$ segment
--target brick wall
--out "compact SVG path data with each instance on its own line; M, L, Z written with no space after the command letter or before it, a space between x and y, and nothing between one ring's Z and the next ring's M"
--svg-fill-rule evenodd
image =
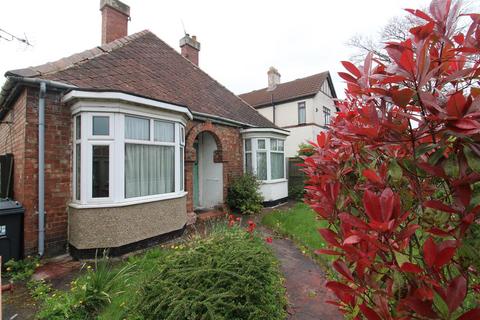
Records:
M26 210L24 218L24 247L26 255L37 252L38 234L38 129L38 88L27 88L22 93L4 121L12 121L12 124L0 126L0 154L14 152L14 198L24 206ZM69 109L61 105L59 93L48 92L46 98L45 123L45 231L45 250L47 255L53 255L65 251L67 240L67 206L70 200L71 160L71 118Z
M199 133L206 132L211 133L217 143L217 150L214 161L223 163L223 199L226 200L228 187L233 178L237 177L243 173L243 140L238 128L216 124L209 122L190 121L187 126L185 157L185 186L188 193L187 200L187 212L193 212L193 167L196 157L196 153L193 144Z

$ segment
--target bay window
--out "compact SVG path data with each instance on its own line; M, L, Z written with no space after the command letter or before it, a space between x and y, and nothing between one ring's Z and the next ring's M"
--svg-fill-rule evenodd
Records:
M158 200L184 195L184 174L185 122L174 117L161 117L156 115L139 112L114 112L110 113L94 112L80 112L74 115L74 166L73 174L74 204L81 205L104 205L127 204Z
M245 171L254 173L260 181L268 181L285 179L284 139L262 137L248 138L244 140L244 155Z

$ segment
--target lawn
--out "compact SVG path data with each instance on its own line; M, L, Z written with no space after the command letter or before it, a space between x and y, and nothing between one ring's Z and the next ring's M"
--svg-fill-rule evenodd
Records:
M46 284L38 283L31 291L36 292L42 309L37 316L41 319L202 319L284 319L286 305L285 292L277 261L263 239L251 235L239 227L228 228L224 225L215 227L211 234L204 238L197 237L176 245L152 249L143 254L131 257L125 261L114 264L103 258L94 266L89 268L85 275L72 282L70 291L51 291Z
M284 210L276 210L271 213L265 215L262 219L262 223L273 230L292 239L301 248L302 252L307 253L313 256L315 250L324 248L326 245L323 239L319 234L318 229L327 227L327 222L318 220L317 221L315 212L309 208L305 203L298 203L292 208ZM322 263L329 261L330 257L324 256L318 257Z

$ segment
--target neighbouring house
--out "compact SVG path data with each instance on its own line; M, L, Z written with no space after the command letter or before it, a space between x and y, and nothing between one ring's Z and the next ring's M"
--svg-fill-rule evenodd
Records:
M286 198L288 193L283 144L289 132L278 127L199 68L200 44L195 36L185 35L180 41L180 54L148 30L128 35L129 7L117 0L101 0L102 26L102 45L57 61L34 67L9 71L0 95L0 155L13 155L13 198L25 206L24 227L24 255L36 252L51 255L69 250L73 257L93 256L98 248L110 248L110 254L115 255L153 244L181 233L189 220L194 220L196 210L221 206L225 200L229 183L251 165L253 149L258 153L258 169L262 171L262 190L266 204L276 203Z
M255 108L258 112L271 121L278 127L289 130L290 134L286 140L285 145L285 157L296 157L299 147L299 145L311 141L316 141L316 136L322 131L328 129L331 117L335 115L336 109L334 101L337 97L329 71L294 80L289 82L281 83L280 73L272 66L268 71L268 87L239 95L242 99Z

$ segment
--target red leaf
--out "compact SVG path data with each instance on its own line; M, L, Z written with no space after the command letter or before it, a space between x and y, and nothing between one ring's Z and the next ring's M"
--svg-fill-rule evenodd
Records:
M333 291L337 297L345 303L348 304L352 304L354 301L354 295L356 294L355 290L346 285L339 282L333 281L328 281L325 286L329 289Z
M362 240L361 239L358 235L352 235L348 237L343 241L343 245L350 245L358 243Z
M476 320L480 319L480 307L473 309L465 313L456 320Z
M445 212L452 213L457 213L457 211L438 200L428 200L423 203L424 206L430 208Z
M467 283L464 277L460 275L451 281L447 290L447 299L445 302L447 303L450 313L454 312L463 302L467 292Z
M323 132L322 132L317 135L317 143L320 148L323 148L325 146L326 140L326 134Z
M382 320L380 316L372 309L368 307L365 303L364 303L359 306L361 311L365 317L369 320Z
M457 44L462 45L463 45L465 38L463 33L458 33L460 34L455 35L453 38L456 43L457 41Z
M456 250L456 247L448 247L446 248L438 251L437 256L433 265L439 269L449 262L455 254Z
M361 76L361 73L357 67L355 65L348 61L342 61L343 66L352 74L358 78L362 77Z
M409 30L415 37L416 41L426 39L432 32L434 28L435 24L434 22L430 22L426 24L421 26L414 27Z
M451 95L447 103L446 109L448 115L457 119L461 118L464 115L465 111L466 102L467 102L462 92L460 91L459 91L452 95Z
M366 190L364 194L363 201L366 213L371 220L380 221L381 223L381 210L379 198L376 194L369 190Z
M402 271L412 273L420 273L424 270L417 265L412 263L406 262L405 263L404 262L400 268Z
M408 9L404 9L408 12L418 17L427 21L434 21L431 17L424 12L420 10Z
M354 78L354 77L347 73L343 72L338 72L338 75L342 78L348 82L356 83L357 81L358 80Z
M344 212L343 212L338 215L338 216L340 220L344 223L350 224L352 226L356 227L360 229L364 229L364 230L368 229L368 225L365 222L358 218L348 213Z
M329 255L341 255L341 253L333 250L323 249L317 249L319 250L315 250L314 253L318 255L324 254Z
M415 63L413 53L411 49L407 48L405 48L402 53L400 58L399 65L401 67L406 71L412 74L415 70ZM406 41L405 42L406 46L410 46L411 48L411 41L410 39Z
M324 239L326 241L330 244L337 247L339 246L339 244L336 238L337 234L332 231L329 229L324 228L318 230Z
M337 260L332 263L332 265L333 267L348 280L352 281L353 283L354 279L353 276L351 272L347 266L344 261L338 260Z
M364 169L362 173L364 177L365 177L372 182L381 184L382 182L381 178L380 178L374 170L370 169Z
M392 90L392 99L393 101L397 106L404 107L409 103L414 93L414 91L408 88L397 90Z
M432 267L434 266L436 255L436 250L437 252L436 246L432 238L430 236L425 242L423 247L424 259L427 266Z

